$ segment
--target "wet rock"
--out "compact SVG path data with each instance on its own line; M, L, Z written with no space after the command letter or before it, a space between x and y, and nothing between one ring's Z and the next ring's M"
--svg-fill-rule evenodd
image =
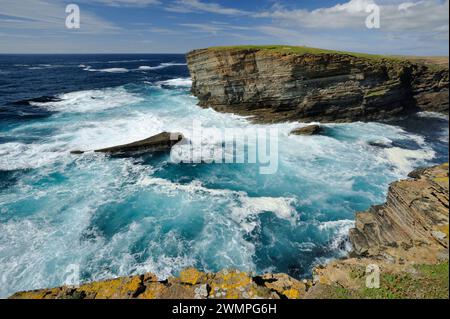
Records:
M163 152L169 152L173 146L183 140L183 135L180 133L174 133L164 132L140 141L122 145L101 149L95 150L95 152L108 154L115 155L134 155L146 153ZM85 153L79 150L71 151L71 154L77 155Z
M290 135L304 135L308 136L315 135L322 133L323 131L322 127L319 125L309 125L307 126L295 129L290 132Z
M393 147L392 143L388 142L380 141L372 141L368 142L368 145L375 147L384 149L393 148Z

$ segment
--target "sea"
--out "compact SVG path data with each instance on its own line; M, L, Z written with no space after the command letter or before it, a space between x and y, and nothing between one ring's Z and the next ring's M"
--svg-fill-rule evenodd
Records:
M52 287L80 283L151 272L163 280L191 266L209 272L235 269L253 274L286 273L296 278L309 278L314 266L346 255L351 248L347 235L355 220L355 213L384 202L390 182L405 178L414 168L447 162L449 137L448 117L433 113L420 113L395 122L377 123L323 124L324 133L316 136L293 136L289 131L307 123L253 124L248 118L197 106L198 100L189 92L192 84L184 55L0 55L0 299L19 291ZM194 122L201 122L202 126L221 129L272 129L277 131L277 171L271 174L261 174L259 166L251 163L179 163L172 160L169 153L111 157L91 150L134 142L162 132L181 132L187 138L192 137ZM88 150L84 155L70 154L72 150ZM222 143L211 137L203 143Z

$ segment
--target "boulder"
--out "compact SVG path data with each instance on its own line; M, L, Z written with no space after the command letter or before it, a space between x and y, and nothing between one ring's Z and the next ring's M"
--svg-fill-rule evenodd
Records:
M309 125L307 126L295 129L289 133L292 135L307 135L307 136L320 134L323 130L320 125Z

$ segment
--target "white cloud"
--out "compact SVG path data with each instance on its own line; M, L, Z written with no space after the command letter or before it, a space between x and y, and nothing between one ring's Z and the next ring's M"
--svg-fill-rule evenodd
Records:
M321 8L313 10L289 10L278 6L274 10L257 14L254 16L264 18L272 18L275 24L286 27L290 26L294 27L322 29L341 28L357 28L364 29L367 15L366 8L371 4L377 3L377 1L371 0L352 0L345 3L326 8ZM426 1L406 2L398 4L391 3L384 1L385 4L380 4L381 14L381 31L397 32L406 31L426 32L434 30L439 26L448 25L449 20L448 16L449 6L449 1L433 0Z
M233 16L242 15L247 15L251 13L249 12L233 8L224 7L218 4L214 3L209 3L203 2L199 0L176 0L174 3L166 8L167 11L182 13L201 12L213 13L216 14Z
M0 9L0 15L6 16L0 20L0 27L6 29L23 30L27 29L34 30L45 30L48 32L63 32L67 31L65 24L67 14L64 5L55 1L43 0L24 0L20 1L12 0L3 0ZM75 32L80 33L91 33L95 34L109 32L116 32L120 30L118 26L103 19L82 9L81 12L81 28Z
M214 35L218 35L219 33L222 35L231 35L235 37L239 36L233 31L245 31L254 30L256 27L239 26L221 22L214 22L209 23L182 23L178 25L184 27L183 29L190 28L191 32L195 32L208 33ZM242 34L240 35L247 38L249 37Z
M407 10L412 7L416 6L416 4L411 2L405 2L398 5L398 10Z
M192 31L192 28L195 32L199 32L210 33L216 35L218 32L223 30L223 28L219 26L217 26L210 24L189 23L182 23L184 24L179 24L180 26L190 28Z
M145 7L151 5L157 5L162 3L158 0L90 0L90 2L97 2L105 5L119 7Z

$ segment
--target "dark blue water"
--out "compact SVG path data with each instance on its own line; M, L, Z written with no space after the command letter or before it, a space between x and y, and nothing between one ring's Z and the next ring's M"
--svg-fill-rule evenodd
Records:
M161 278L177 274L181 269L192 266L208 271L233 268L260 273L267 271L288 273L296 277L308 276L314 264L341 256L349 249L346 235L354 220L354 213L384 201L388 184L396 179L403 178L415 167L448 161L448 117L424 113L390 124L371 123L327 124L325 136L301 137L289 135L289 131L301 124L253 125L244 118L197 107L197 99L190 95L190 78L182 55L93 55L43 56L0 56L0 268L2 272L0 298L19 290L56 286L66 283L75 266L81 281L88 281L153 271ZM191 138L194 119L205 127L278 129L278 169L275 174L261 175L257 164L176 164L166 155L125 158L111 158L89 152L81 156L70 155L71 149L91 150L136 141L164 131L178 131ZM214 137L205 139L204 144L216 145L223 142Z

